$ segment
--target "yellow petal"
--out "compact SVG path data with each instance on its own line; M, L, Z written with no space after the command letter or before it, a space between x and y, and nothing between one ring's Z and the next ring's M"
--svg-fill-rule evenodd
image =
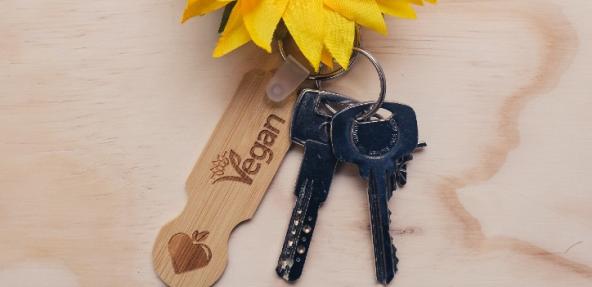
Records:
M334 65L333 58L329 51L325 47L322 52L321 57L321 62L330 69L334 69Z
M237 0L237 8L241 11L241 15L244 15L253 11L257 6L259 2L259 0L253 1L255 0Z
M346 69L348 68L352 52L355 35L355 23L352 21L347 19L330 9L325 7L324 11L326 31L324 41L325 46L340 66Z
M276 28L285 10L288 0L260 0L256 6L243 14L245 26L249 33L252 40L260 47L264 49L268 52L271 52L271 43Z
M424 2L425 1L429 2L433 4L436 4L437 2L437 0L404 0L411 3L417 5L423 6Z
M325 5L332 9L334 11L342 15L342 16L359 24L370 28L382 34L386 34L387 30L383 15L378 5L375 0L325 0Z
M182 22L184 22L191 18L195 16L200 16L208 13L223 7L233 0L188 0L182 19Z
M249 34L242 20L242 16L240 14L240 9L233 9L230 15L227 23L225 29L219 39L216 47L213 53L213 57L220 57L249 42L250 40ZM237 3L238 6L240 3Z
M297 1L291 0L287 6L283 18L287 28L300 50L316 71L318 71L320 63L323 46L324 31L325 27L323 20L323 0L299 0Z
M377 0L378 3L382 11L386 14L403 18L414 19L416 18L416 14L411 5L411 4L406 1L402 0Z

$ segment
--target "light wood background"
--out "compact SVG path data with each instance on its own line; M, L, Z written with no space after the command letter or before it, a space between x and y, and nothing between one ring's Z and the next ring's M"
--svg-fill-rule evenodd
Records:
M2 286L162 286L152 269L151 249L159 228L183 209L186 198L184 182L244 72L261 64L268 56L251 46L222 59L212 59L219 14L178 24L184 1L148 1L0 0L0 281ZM421 137L431 145L411 163L409 185L394 196L392 231L399 249L400 271L392 286L592 286L592 112L592 0L442 0L438 6L419 9L419 21L389 20L391 34L387 39L365 30L362 43L381 60L388 75L389 99L413 105L419 116ZM337 173L329 199L322 210L304 275L296 286L371 286L375 284L364 182L357 177L356 169L346 165ZM231 237L229 265L218 286L287 286L273 273L294 199L293 187L302 153L297 147L290 152L253 220L240 226ZM369 65L359 63L348 77L331 84L331 88L361 100L374 98L379 88Z

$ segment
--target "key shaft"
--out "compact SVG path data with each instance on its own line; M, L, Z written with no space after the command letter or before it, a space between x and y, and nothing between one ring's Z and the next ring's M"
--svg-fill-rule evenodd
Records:
M375 266L377 281L383 284L387 284L393 279L397 269L398 260L396 256L396 249L393 244L389 229L390 229L390 211L388 206L389 194L388 186L391 187L391 174L389 170L371 170L369 175L368 190L368 197L371 219L371 228L374 250Z
M397 269L396 249L392 243L392 238L389 231L390 223L390 211L387 205L393 190L393 173L400 167L401 159L412 152L417 147L417 124L414 111L408 106L392 103L385 103L381 106L392 113L391 118L366 121L358 121L359 117L374 103L364 103L345 109L335 115L332 120L331 131L332 144L335 156L340 161L352 163L357 165L361 176L368 181L368 196L377 281L386 285L393 279Z
M333 154L330 142L329 128L331 119L336 107L346 107L351 104L351 99L329 92L313 90L303 90L296 105L293 118L291 133L293 142L304 146L304 155L301 165L295 189L297 199L293 210L276 270L277 275L288 281L295 281L301 276L304 266L316 224L319 208L327 198L337 161Z
M307 256L310 244L316 224L319 209L322 203L326 200L337 161L333 156L330 145L308 140L305 145L305 152L296 186L297 200L293 211L276 271L279 276L288 281L295 281L301 276Z

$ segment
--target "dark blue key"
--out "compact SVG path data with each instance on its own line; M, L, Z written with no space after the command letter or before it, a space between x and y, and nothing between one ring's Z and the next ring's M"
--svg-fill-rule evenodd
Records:
M329 92L313 90L303 90L296 104L292 120L291 135L293 142L304 147L304 157L302 161L295 189L297 200L290 221L276 271L279 276L288 281L295 281L301 276L317 218L318 210L327 197L337 162L331 147L329 131L331 119L335 111L339 110L352 104L351 99Z
M360 174L364 179L368 180L368 195L371 218L371 225L375 259L376 275L378 281L382 284L388 284L393 278L397 270L397 264L396 249L393 244L389 231L390 221L390 212L388 208L388 202L393 190L393 175L402 159L411 154L416 148L418 144L418 131L415 113L411 107L394 103L384 103L381 108L391 112L392 116L387 119L364 121L357 120L370 108L373 103L365 103L346 108L334 115L331 126L332 147L337 160L352 163L358 166Z

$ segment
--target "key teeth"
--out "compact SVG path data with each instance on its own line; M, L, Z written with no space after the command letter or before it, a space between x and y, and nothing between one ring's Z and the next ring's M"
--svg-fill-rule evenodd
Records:
M393 256L394 268L395 274L397 270L397 267L399 260L397 256L397 250L396 246L392 243ZM392 235L391 238L391 242L393 242L393 241Z
M393 254L394 270L395 275L398 270L398 264L399 260L396 254L397 252L397 250L394 244L392 246L393 250Z
M283 276L287 273L285 273L285 269L284 269L279 266L275 269L277 275L281 278L286 278Z
M394 244L394 240L393 236L389 234L390 237L393 254L393 262L394 266L393 273L396 274L398 270L398 264L399 260L396 253L397 253L397 249ZM392 213L389 209L389 222L390 220L390 216Z
M319 209L326 194L318 194L321 192L325 193L329 190L322 181L314 181L315 178L311 179L307 177L306 179L297 184L297 188L300 192L290 218L280 257L276 270L277 275L284 280L288 282L292 282L298 280L301 276L303 271L313 232L315 227Z
M402 157L397 161L396 168L394 172L391 177L392 190L389 194L389 198L391 197L393 192L400 188L404 187L407 183L407 168L408 162L410 162L413 158L414 157L410 154L409 154Z
M289 264L291 263L286 262L285 267L281 262L279 263L275 270L277 275L284 280L288 282L293 282L299 279L301 275L302 272L293 273L293 263Z

